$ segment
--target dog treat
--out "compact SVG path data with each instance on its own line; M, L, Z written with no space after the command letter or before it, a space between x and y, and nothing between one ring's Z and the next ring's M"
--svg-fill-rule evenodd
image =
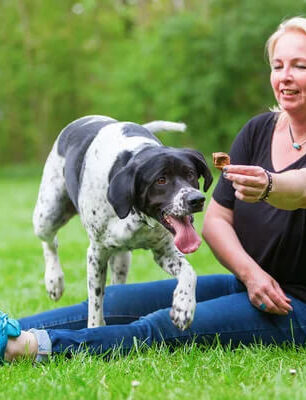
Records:
M230 157L227 153L223 152L216 152L212 154L213 158L213 163L216 168L220 170L222 170L225 166L230 164Z

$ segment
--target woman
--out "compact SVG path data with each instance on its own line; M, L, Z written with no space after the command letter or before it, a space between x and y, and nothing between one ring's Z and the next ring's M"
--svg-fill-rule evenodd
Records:
M3 313L1 318L0 350L4 359L11 360L25 354L41 359L52 353L75 352L85 347L92 353L102 353L120 345L127 351L133 346L134 338L149 345L153 342L180 343L192 340L211 343L217 334L222 345L231 342L232 346L260 341L267 344L289 342L305 344L306 338L306 229L306 18L294 18L283 23L268 41L267 46L271 67L271 83L280 110L259 115L248 122L237 137L231 149L232 164L226 168L215 190L204 221L203 236L223 265L232 271L234 275L216 275L199 277L197 287L197 305L193 325L184 332L179 331L170 320L169 313L172 295L176 282L172 280L140 284L107 287L104 306L107 326L87 330L87 303L51 311L17 321L11 320Z

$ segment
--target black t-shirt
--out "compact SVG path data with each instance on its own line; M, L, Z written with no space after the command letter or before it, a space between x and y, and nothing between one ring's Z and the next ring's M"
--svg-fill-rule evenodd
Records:
M246 252L266 271L277 280L283 289L300 299L306 302L306 209L298 209L293 211L281 210L273 207L264 201L252 204L241 201L235 198L232 183L221 176L212 197L221 205L234 211L234 228ZM250 165L258 165L272 172L279 172L306 167L306 154L281 171L275 171L272 164L271 155L271 142L278 114L270 112L255 117L246 124L236 138L230 152L231 164Z

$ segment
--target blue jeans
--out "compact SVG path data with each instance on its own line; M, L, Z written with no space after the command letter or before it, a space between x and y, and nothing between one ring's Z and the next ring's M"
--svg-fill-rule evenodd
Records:
M45 312L19 320L23 331L32 328L45 330L51 342L53 354L64 352L70 354L86 349L92 353L103 353L120 346L124 351L128 351L133 347L135 339L148 345L155 343L180 344L190 342L194 340L199 343L213 343L217 334L222 345L230 343L234 347L241 343L247 345L251 343L261 342L265 344L280 344L286 342L302 345L306 344L306 303L299 300L289 295L292 300L293 311L286 316L280 316L263 312L251 305L245 286L233 276L224 274L204 276L198 278L196 294L197 305L194 320L190 328L182 332L174 326L169 316L173 292L177 284L177 280L167 280L145 283L107 286L105 294L104 311L106 326L87 329L87 301L76 305Z

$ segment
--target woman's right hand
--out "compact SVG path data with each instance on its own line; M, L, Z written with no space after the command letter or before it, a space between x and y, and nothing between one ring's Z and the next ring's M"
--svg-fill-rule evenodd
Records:
M248 278L244 282L247 288L249 298L251 303L257 308L269 313L281 315L287 315L292 309L291 303L291 299L287 297L276 280L258 266L258 270L252 272Z

